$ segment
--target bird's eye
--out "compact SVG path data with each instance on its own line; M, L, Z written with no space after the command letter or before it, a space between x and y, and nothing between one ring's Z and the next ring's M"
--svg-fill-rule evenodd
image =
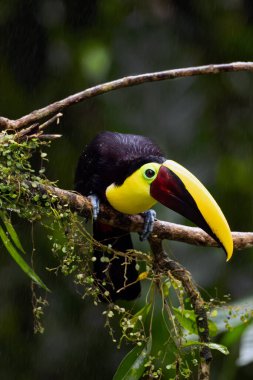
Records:
M154 177L156 173L153 169L147 168L149 169L146 169L144 174L146 178L150 179Z
M148 184L151 184L156 177L160 167L160 164L151 162L150 163L144 164L140 169L140 171L143 177Z

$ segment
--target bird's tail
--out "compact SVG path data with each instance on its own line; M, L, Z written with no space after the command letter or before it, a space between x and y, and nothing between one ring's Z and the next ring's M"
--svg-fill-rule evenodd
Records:
M94 275L103 294L101 297L102 300L114 301L118 299L127 300L132 300L138 297L141 290L140 281L138 281L138 272L136 268L136 262L134 259L130 260L122 256L113 257L113 254L96 248L94 251L94 255L96 258L93 269ZM117 251L124 252L133 249L133 246L130 234L123 231L123 230L99 223L96 220L93 225L93 233L94 239L100 242L106 246L109 246Z

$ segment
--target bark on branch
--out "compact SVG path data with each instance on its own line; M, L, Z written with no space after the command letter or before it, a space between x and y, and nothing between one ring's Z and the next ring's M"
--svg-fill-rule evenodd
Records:
M5 117L0 117L0 127L7 129L19 129L41 120L59 112L70 106L81 102L87 99L109 92L123 88L134 86L149 82L153 82L165 80L203 75L217 74L225 72L236 72L240 71L253 72L253 62L232 62L234 63L220 64L215 64L193 67L179 69L175 69L137 75L126 76L126 77L92 87L63 99L38 110L36 110L16 120L12 120Z

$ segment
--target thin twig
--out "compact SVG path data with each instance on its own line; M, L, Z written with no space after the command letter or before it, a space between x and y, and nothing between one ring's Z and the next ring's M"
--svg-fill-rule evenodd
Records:
M43 134L45 133L42 134L38 136L34 136L32 137L39 138L41 140L55 140L60 138L63 136L60 134Z
M58 113L51 118L39 126L39 129L40 131L46 128L50 125L54 123L56 121L57 126L60 122L60 118L61 119L63 115L62 113Z
M253 62L232 62L234 63L220 64L215 64L193 67L179 69L175 69L137 75L124 77L119 79L92 87L58 101L38 110L36 110L16 120L11 120L4 117L0 117L0 127L7 129L17 129L21 128L57 113L70 106L81 102L87 99L122 88L134 86L149 82L153 82L172 79L204 75L218 74L224 72L236 72L240 71L253 72Z
M18 141L23 139L26 135L27 136L31 135L31 132L35 132L36 134L36 130L38 130L39 123L35 123L26 128L23 128L23 129L19 131L14 134L13 133L13 138Z
M62 113L58 113L48 120L42 124L40 125L39 123L35 123L12 134L14 140L19 141L26 139L30 139L35 138L47 140L53 140L61 137L63 135L57 134L44 134L44 130L56 121L56 124L59 124L60 120L60 119L63 115Z

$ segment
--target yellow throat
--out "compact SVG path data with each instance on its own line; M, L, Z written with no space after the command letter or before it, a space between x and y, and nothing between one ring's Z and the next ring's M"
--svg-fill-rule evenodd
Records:
M106 197L111 206L118 211L128 214L135 214L143 212L148 210L157 202L150 194L150 184L154 179L161 165L157 163L150 163L144 165L127 178L122 185L118 186L112 183L106 190ZM145 171L148 167L148 169L152 168L155 172L155 176L149 179L144 176Z

